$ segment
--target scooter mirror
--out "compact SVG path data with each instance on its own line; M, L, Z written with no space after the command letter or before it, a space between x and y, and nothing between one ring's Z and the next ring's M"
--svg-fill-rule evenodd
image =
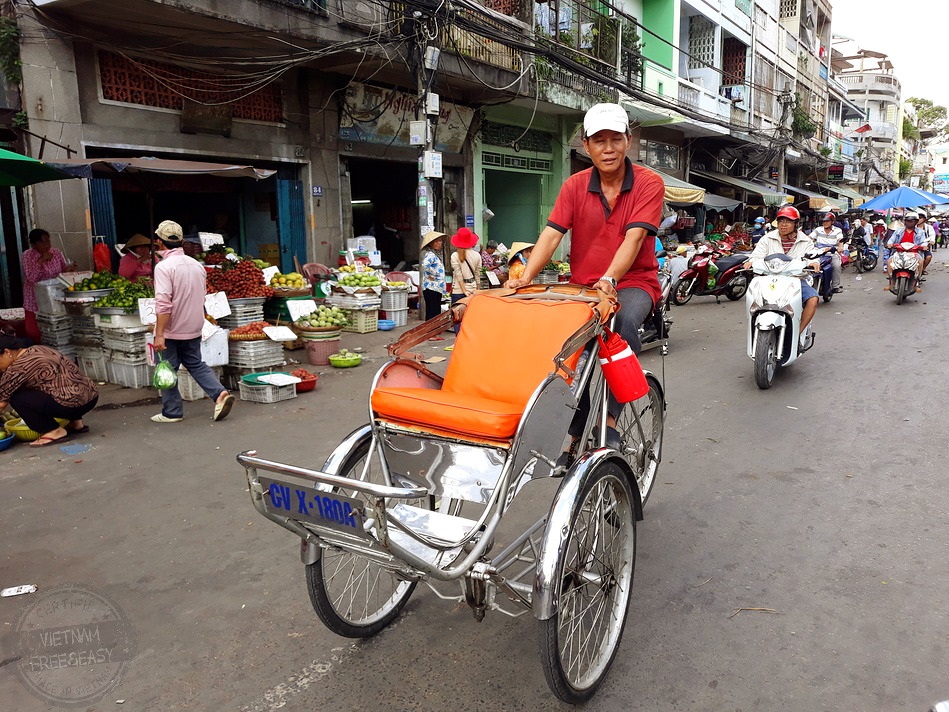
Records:
M668 256L668 252L665 250L661 250L656 252L657 259L658 258L664 258Z

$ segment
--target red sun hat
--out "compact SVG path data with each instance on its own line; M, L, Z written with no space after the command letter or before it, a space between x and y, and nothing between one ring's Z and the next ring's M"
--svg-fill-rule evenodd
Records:
M467 227L461 227L451 238L451 243L455 248L466 249L471 248L478 244L479 239L477 235Z

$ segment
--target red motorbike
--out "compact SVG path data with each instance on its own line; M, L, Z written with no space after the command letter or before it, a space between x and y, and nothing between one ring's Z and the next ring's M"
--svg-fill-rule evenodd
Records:
M748 259L748 254L723 255L719 250L703 245L693 255L686 270L682 272L672 289L673 304L680 306L686 304L694 295L703 296L715 296L717 301L722 294L732 301L740 300L747 290L749 282L748 271L743 269L742 265Z

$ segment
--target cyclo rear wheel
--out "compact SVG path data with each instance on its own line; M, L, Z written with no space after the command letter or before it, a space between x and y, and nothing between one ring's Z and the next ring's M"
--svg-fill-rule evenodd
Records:
M636 473L636 483L639 489L642 504L646 503L655 482L661 457L664 421L664 400L660 383L656 377L647 373L646 378L650 391L641 398L630 403L624 404L616 421L616 428L621 438L621 451L630 462ZM636 413L642 428L642 435L636 421Z
M546 679L553 693L564 702L579 703L591 698L608 671L617 652L625 625L635 566L636 538L635 515L631 485L625 472L613 461L599 464L580 491L565 536L565 543L556 571L556 611L550 619L540 621L539 649Z
M306 566L306 583L311 602L318 616L328 629L340 636L352 638L363 638L373 636L382 630L396 618L414 591L418 582L402 579L393 572L362 556L335 548L325 548L315 563ZM340 469L339 476L362 479L363 468L370 455L370 440L355 448ZM385 484L379 467L370 462L365 480L379 484ZM352 498L365 499L365 495L337 487L337 492Z

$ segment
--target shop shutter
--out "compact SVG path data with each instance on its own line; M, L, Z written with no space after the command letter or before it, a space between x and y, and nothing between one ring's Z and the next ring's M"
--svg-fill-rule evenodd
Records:
M293 258L296 256L301 265L307 262L305 222L302 181L293 179L277 179L278 229L280 244L280 271L285 274L295 270Z
M88 180L93 234L104 237L107 244L112 248L116 245L117 233L115 223L113 197L110 179L92 178Z

